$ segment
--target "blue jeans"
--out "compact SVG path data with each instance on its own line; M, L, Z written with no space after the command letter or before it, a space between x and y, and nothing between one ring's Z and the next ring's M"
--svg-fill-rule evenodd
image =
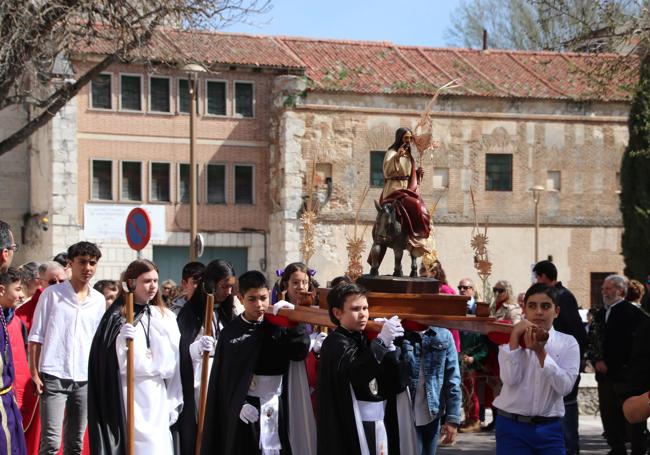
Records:
M435 455L438 443L440 430L440 417L436 417L433 421L426 425L422 426L416 426L416 430L419 452L420 455Z
M566 455L575 455L579 454L579 434L578 432L579 416L578 404L575 402L571 404L565 404L565 414L562 421L562 424L566 449Z
M564 436L561 419L554 422L541 424L531 424L518 422L497 414L496 421L496 455L565 455Z

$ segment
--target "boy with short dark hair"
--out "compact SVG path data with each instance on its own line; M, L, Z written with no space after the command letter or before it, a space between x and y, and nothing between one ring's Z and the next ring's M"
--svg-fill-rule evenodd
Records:
M360 454L379 455L384 453L405 455L417 453L414 424L408 399L404 393L409 381L409 367L407 361L402 361L393 340L405 334L397 315L386 321L376 339L369 342L363 334L369 315L365 289L353 283L342 283L330 290L327 298L329 317L338 326L325 340L321 349L317 390L318 438L318 454L356 455Z
M295 441L295 437L307 439L311 436L292 426L290 436L287 416L300 418L300 412L311 412L311 407L299 411L289 407L295 404L288 396L301 391L306 398L304 402L309 405L308 390L294 391L294 384L286 382L290 361L304 360L309 350L310 340L303 327L285 328L273 325L264 317L270 302L268 281L260 271L249 271L239 277L239 298L244 306L244 313L233 320L221 331L215 355L215 363L211 371L204 434L201 450L204 455L219 453L234 455L271 454L310 455L311 451L305 448L310 444ZM281 308L286 302L278 302L274 307Z
M58 453L63 428L64 438L63 453L73 455L81 453L83 437L87 424L87 389L90 343L106 309L106 302L103 295L90 286L90 282L95 274L98 262L102 255L98 247L93 243L82 241L69 247L67 257L71 272L71 279L48 287L43 292L36 307L29 337L29 362L32 378L41 397L40 415L41 419L41 430L40 453Z
M503 383L502 391L494 401L497 414L496 433L497 455L522 454L565 455L565 448L562 421L564 410L563 397L570 392L578 375L580 360L580 353L578 343L573 336L556 331L553 327L553 322L560 312L555 288L542 284L535 284L526 291L524 302L524 319L513 327L508 344L499 347L500 377ZM520 339L523 335L525 348L520 347Z
M6 430L0 432L0 453L11 455L22 455L26 453L26 445L20 408L23 403L23 397L26 383L30 381L25 348L24 327L21 321L13 316L14 309L23 297L21 272L15 268L10 267L0 274L0 405L3 409L0 413L0 427Z

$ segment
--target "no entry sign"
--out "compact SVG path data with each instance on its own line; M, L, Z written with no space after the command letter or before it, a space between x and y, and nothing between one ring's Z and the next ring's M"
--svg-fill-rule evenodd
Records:
M139 251L145 248L151 237L151 222L149 216L145 210L141 208L134 208L127 216L125 229L127 241L130 247L134 250Z

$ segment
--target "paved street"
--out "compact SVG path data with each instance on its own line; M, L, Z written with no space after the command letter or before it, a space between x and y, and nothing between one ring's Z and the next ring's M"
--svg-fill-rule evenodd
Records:
M495 453L495 441L494 432L486 433L460 434L455 445L451 447L439 447L437 453L442 455L449 454L461 453L465 455L486 455ZM607 453L608 447L601 435L602 433L602 427L600 417L582 416L580 419L580 429L581 455L602 455Z

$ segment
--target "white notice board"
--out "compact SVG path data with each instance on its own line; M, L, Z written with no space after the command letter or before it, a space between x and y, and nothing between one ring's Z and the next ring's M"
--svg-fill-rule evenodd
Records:
M140 207L147 211L151 221L152 229L151 240L162 241L166 241L166 230L165 205L135 205L113 204L86 203L84 206L84 233L86 238L96 240L122 240L126 241L125 226L127 216L133 208Z

